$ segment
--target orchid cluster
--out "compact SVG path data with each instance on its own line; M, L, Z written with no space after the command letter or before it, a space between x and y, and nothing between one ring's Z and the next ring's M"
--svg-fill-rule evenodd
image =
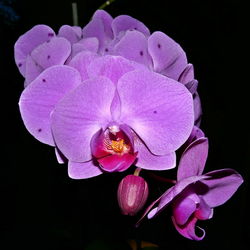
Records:
M151 218L168 206L172 206L172 221L178 232L185 237L194 240L200 240L206 235L202 228L202 236L197 236L195 230L197 220L209 220L213 215L213 208L226 202L235 192L244 180L234 169L222 169L203 174L208 152L208 140L203 131L199 128L202 114L200 100L197 90L198 82L194 77L193 65L188 62L185 52L179 44L159 30L151 34L148 28L141 22L127 15L121 15L113 19L105 10L97 10L90 21L84 28L73 26L63 25L57 33L47 25L37 25L18 38L15 44L15 63L25 79L24 88L19 103L21 116L28 131L38 140L55 148L55 153L59 163L68 163L68 175L74 179L85 179L112 172L123 172L130 168L135 168L135 175L128 175L121 182L118 188L118 201L123 214L134 215L142 209L146 203L149 190L147 183L139 174L140 170L155 171L164 171L178 166L177 179L171 187L147 208L143 216ZM176 156L177 152L183 152L179 160Z

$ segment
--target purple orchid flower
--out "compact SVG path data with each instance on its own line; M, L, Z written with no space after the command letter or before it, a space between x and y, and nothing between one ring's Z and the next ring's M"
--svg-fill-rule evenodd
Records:
M89 52L80 52L71 62L71 66L54 66L47 69L38 76L23 92L20 99L20 110L24 123L31 134L42 142L56 147L69 160L68 167L69 175L73 178L87 178L98 175L104 172L124 171L133 164L144 169L163 170L175 167L175 152L187 139L191 132L193 125L193 103L191 93L179 82L148 70L140 65L118 56L107 56L97 57ZM81 65L80 72L72 67Z
M197 227L201 232L201 236L198 236L195 231L196 224L198 220L206 220L213 217L213 210L214 208L223 204L234 194L243 181L242 176L232 169L221 169L202 174L206 161L208 153L208 139L204 135L202 131L195 127L191 136L192 137L192 141L183 153L180 160L177 175L177 183L169 189L157 200L151 204L151 205L144 215L157 203L159 204L148 213L148 218L152 218L168 206L171 205L173 213L172 216L172 220L175 227L180 234L189 239L196 240L202 240L205 235L205 230L197 226Z
M74 58L78 53L86 51L90 52L96 55L118 55L135 62L143 65L151 70L183 83L193 95L194 103L195 125L199 126L201 118L201 109L200 100L197 91L198 82L194 79L193 66L187 62L186 54L179 44L165 34L158 31L151 34L148 28L141 22L136 19L126 15L120 15L113 19L105 10L97 10L94 14L91 21L82 29L80 27L64 25L60 28L57 35L48 25L37 25L20 37L15 44L15 60L20 72L25 78L25 87L38 77L45 69L55 65L71 65Z
M49 26L45 25L36 25L31 29L17 39L14 48L15 61L21 74L25 77L25 87L31 82L42 72L46 69L52 66L57 65L64 65L71 54L72 49L72 45L80 40L82 35L82 31L80 27L73 27L66 25L64 25L60 28L57 37L53 30Z

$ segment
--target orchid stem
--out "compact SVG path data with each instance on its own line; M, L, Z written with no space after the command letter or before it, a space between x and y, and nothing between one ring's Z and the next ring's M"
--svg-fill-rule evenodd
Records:
M172 184L176 184L176 181L171 179L156 175L157 174L152 173L148 173L150 176L159 181L164 182L171 183Z
M109 5L115 1L116 0L109 0L107 1L101 5L98 9L104 9Z
M73 22L73 26L78 26L78 16L77 3L76 2L72 2L72 14Z
M135 177L136 176L139 176L141 169L142 168L136 168L134 172Z

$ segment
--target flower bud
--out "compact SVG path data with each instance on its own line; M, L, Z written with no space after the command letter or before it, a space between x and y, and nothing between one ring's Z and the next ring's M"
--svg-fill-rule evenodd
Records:
M148 186L146 182L142 177L134 175L129 175L122 179L122 180L119 185L117 195L118 201L122 214L127 215L133 216L134 215L144 206L148 197Z

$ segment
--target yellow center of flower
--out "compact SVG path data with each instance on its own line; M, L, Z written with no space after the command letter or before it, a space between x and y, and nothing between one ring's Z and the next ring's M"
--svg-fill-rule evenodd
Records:
M112 140L111 143L111 145L110 146L113 151L117 153L121 153L125 151L126 151L127 147L128 146L124 143L124 139L121 139L117 141Z

